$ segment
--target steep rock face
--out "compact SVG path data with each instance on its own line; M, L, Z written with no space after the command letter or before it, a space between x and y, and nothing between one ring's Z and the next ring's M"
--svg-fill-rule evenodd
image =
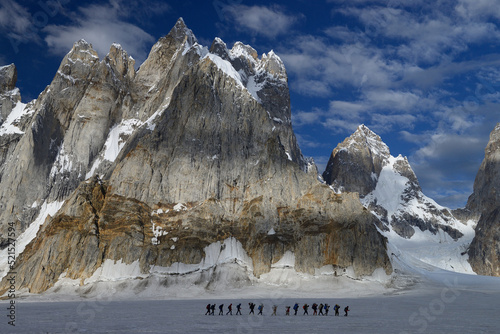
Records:
M318 183L313 168L302 156L291 127L290 106L286 72L280 59L272 51L259 58L251 47L238 43L229 51L221 40L215 40L210 51L199 44L181 18L168 35L158 41L136 73L133 68L133 61L118 44L112 46L109 54L100 62L89 43L79 41L63 60L52 83L33 104L33 121L21 138L13 153L20 157L18 165L6 158L0 190L2 221L14 221L23 232L36 217L41 226L36 238L32 240L21 237L28 245L18 261L19 287L35 292L43 291L54 284L62 274L85 282L108 260L140 264L141 273L152 274L152 267L168 268L176 263L195 264L204 261L206 246L225 240L237 240L252 260L253 273L257 276L267 271L288 251L296 253L296 269L308 272L327 264L340 268L352 267L357 275L369 274L379 267L391 272L384 239L376 230L373 216L361 206L356 194L335 195L331 189ZM58 213L47 214L46 205L65 201ZM16 196L8 196L15 189Z
M19 91L15 86L17 81L17 70L14 64L9 65L0 67L0 126L5 121L11 112L14 107L21 99Z
M382 169L390 155L389 149L379 136L372 132L368 127L361 125L351 136L347 138L334 149L323 174L323 178L327 184L331 185L336 189L340 191L358 192L362 198L375 189L378 177Z
M294 252L296 270L314 274L314 269L330 264L340 272L342 268L352 267L357 275L370 275L374 268L385 268L389 273L391 266L384 247L385 240L375 229L373 216L362 207L354 194L336 195L326 187L317 183L289 206L270 210L269 198L262 196L243 202L238 213L228 214L225 204L214 199L182 205L159 203L153 208L136 200L110 194L111 187L95 178L80 185L56 216L44 225L40 232L41 237L34 240L19 259L18 275L23 278L18 288L27 287L33 293L42 292L51 287L61 275L78 280L83 285L103 263L107 259L129 263L138 262L143 273L150 274L163 268L171 268L176 264L195 265L203 262L208 255L205 251L210 244L233 237L240 242L252 261L253 273L257 276L268 271L273 263L277 263L286 252ZM217 278L209 278L198 284L208 284ZM270 234L271 223L274 230Z
M406 158L401 156L395 157L391 156L387 145L374 133L362 124L353 134L336 147L333 151L323 177L325 181L337 190L359 192L362 203L374 213L384 224L378 226L383 230L391 229L404 238L411 238L415 232L415 228L435 234L441 229L447 233L455 240L463 236L457 227L459 223L453 216L449 210L440 206L422 193L416 176Z
M476 227L476 234L471 244L468 252L471 265L478 274L500 276L500 211L499 209L500 201L500 122L490 134L490 139L485 150L485 157L480 167L474 183L474 193L470 196L465 210L473 217L480 217Z

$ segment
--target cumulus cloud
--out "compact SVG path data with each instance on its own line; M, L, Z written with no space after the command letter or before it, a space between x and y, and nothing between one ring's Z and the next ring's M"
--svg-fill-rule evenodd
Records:
M487 135L498 120L498 110L500 106L500 55L498 51L500 10L493 8L488 0L395 1L369 0L329 0L334 17L341 19L324 28L321 34L296 36L279 51L290 77L292 91L300 94L330 100L329 107L322 111L315 110L310 113L303 109L297 119L299 125L321 125L339 136L349 136L362 122L379 134L394 133L414 148L410 156L425 192L449 205L461 206L470 193L487 139Z
M224 11L236 25L237 29L249 31L251 33L261 35L270 38L274 38L279 35L288 33L293 24L298 20L298 16L286 14L280 7L270 6L261 6L231 5L224 8Z
M137 60L136 65L139 65L147 56L148 48L156 39L137 25L132 23L130 16L134 13L142 12L124 5L118 1L111 1L109 4L96 4L78 8L78 12L72 15L72 24L64 26L52 25L47 26L44 30L46 34L45 41L51 49L52 52L58 54L65 54L70 50L74 42L83 38L91 44L101 57L107 54L111 45L115 42L121 44L126 51ZM159 7L163 10L167 10L167 7Z

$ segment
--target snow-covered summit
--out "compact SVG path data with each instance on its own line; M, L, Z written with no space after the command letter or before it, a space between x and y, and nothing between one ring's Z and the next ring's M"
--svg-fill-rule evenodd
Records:
M364 125L360 125L354 133L334 149L323 176L326 182L338 191L358 192L363 205L379 218L380 222L379 228L390 240L415 240L428 239L437 244L449 241L451 247L449 251L454 253L459 263L466 263L461 254L464 250L464 245L471 240L472 227L461 223L448 209L439 205L435 201L423 194L417 178L407 158L400 155L396 157L391 155L388 147L379 136ZM435 264L443 259L438 259L432 264L449 269L445 261L440 264ZM470 272L470 266L463 264L461 271ZM402 242L398 245L402 247L406 244Z

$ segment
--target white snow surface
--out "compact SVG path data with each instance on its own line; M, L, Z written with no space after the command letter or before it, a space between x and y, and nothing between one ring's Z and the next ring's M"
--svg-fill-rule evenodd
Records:
M8 134L24 134L24 132L19 129L15 124L17 122L21 119L21 117L30 113L32 113L35 111L25 107L27 105L19 101L12 110L0 128L0 136Z
M242 79L239 73L237 72L229 61L223 59L217 55L210 53L208 53L205 57L205 58L209 58L217 67L230 77L234 79L240 87L245 88L243 84Z
M403 204L402 200L402 196L406 188L406 184L410 181L406 177L402 176L394 170L394 164L399 158L395 158L390 156L388 160L388 164L384 166L380 173L376 187L374 191L363 198L362 201L365 206L371 202L376 200L377 204L383 207L387 210L389 223L391 218Z
M57 201L55 202L49 202L51 203L44 202L41 207L39 213L37 217L31 225L22 233L16 238L15 247L15 254L17 259L19 255L23 252L25 248L36 236L38 231L49 215L53 217L62 206L64 202ZM4 277L8 271L8 248L4 248L0 253L0 278Z
M243 268L249 271L253 271L253 264L251 259L247 254L238 240L232 237L220 242L213 243L204 248L205 257L199 264L186 264L177 262L168 267L152 266L150 272L154 274L185 274L198 272L210 269L218 265L221 265L227 263L237 263ZM178 240L175 238L170 238L175 242Z
M126 279L144 278L148 276L146 274L142 274L139 265L139 261L137 260L130 264L123 263L121 259L117 261L106 259L102 266L97 269L91 277L85 280L85 284L100 282L105 281L118 281Z

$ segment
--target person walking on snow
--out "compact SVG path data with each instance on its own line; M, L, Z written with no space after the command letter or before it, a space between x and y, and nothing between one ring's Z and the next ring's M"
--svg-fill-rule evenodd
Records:
M214 315L215 311L216 304L212 304L211 309L211 315Z
M293 305L294 314L296 317L298 310L299 306L298 303L295 303L294 307Z
M347 306L344 308L345 316L348 316L349 306Z
M205 314L206 315L210 315L211 313L211 306L209 303L206 307L206 311L207 310Z
M249 315L251 314L255 314L254 313L255 304L253 303L249 303L250 312Z
M228 315L228 314L232 315L232 305L231 303L228 307L228 312L225 314Z
M337 304L334 306L335 316L339 316L339 312L340 306Z
M323 309L324 305L321 303L318 308L319 312L318 315L324 315L323 313Z
M222 305L219 305L219 315L224 315L223 310L223 308L224 304L220 304Z
M263 311L264 305L261 303L258 307L259 312L258 315L263 315Z
M307 314L308 316L308 309L309 305L308 304L304 304L303 306L304 314L302 315L306 315Z
M273 305L272 309L273 311L272 316L277 316L276 311L277 313L277 306L275 305Z
M286 315L289 316L290 314L290 309L291 307L290 306L286 306Z
M240 303L236 306L237 308L236 316L237 314L242 315L241 312L241 303Z
M312 307L313 311L313 315L317 315L317 309L318 305L315 303L313 303Z
M326 304L324 305L325 315L326 316L328 316L328 312L329 312L330 305Z

